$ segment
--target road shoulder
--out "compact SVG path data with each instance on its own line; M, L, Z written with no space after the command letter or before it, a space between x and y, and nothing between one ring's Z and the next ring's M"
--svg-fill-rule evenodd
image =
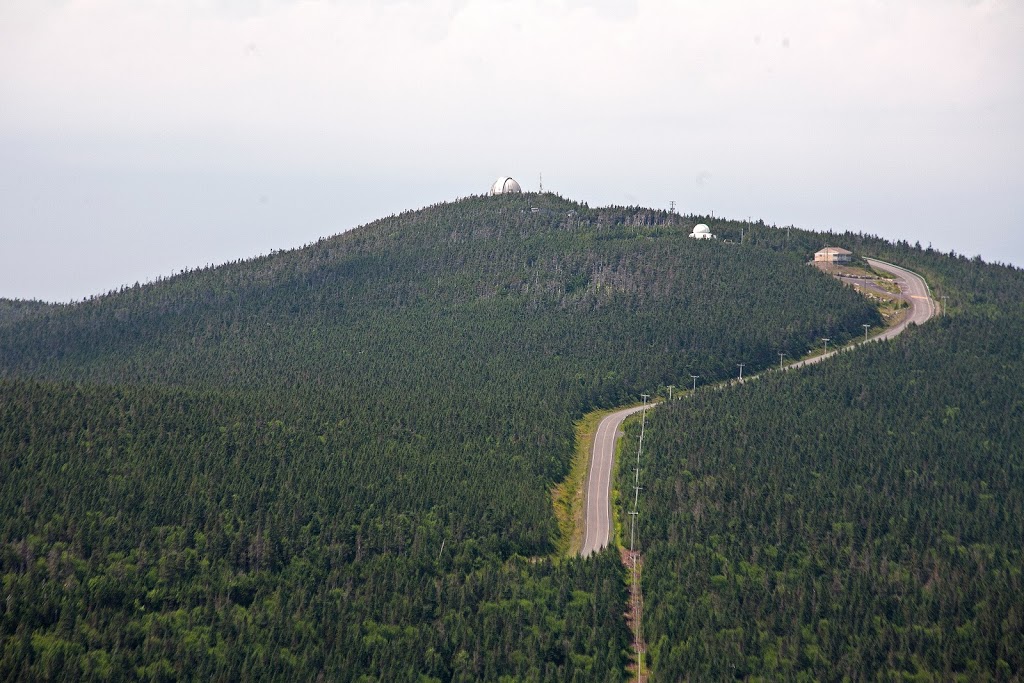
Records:
M550 492L555 515L558 523L559 536L555 544L555 555L568 557L577 555L581 552L585 536L586 486L590 470L593 445L600 423L604 419L621 408L596 410L586 414L575 423L574 451L567 477L553 486Z

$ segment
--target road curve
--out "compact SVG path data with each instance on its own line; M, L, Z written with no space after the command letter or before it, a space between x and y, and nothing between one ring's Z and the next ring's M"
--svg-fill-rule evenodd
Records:
M894 276L897 284L910 305L912 309L903 321L875 337L876 340L893 338L903 331L910 323L920 325L938 313L937 303L931 296L930 288L925 280L918 274L901 267L877 259L867 258L865 260L875 269L888 272Z
M868 340L857 342L860 344L893 338L901 333L912 323L920 325L938 313L937 305L930 295L930 288L922 277L914 272L887 262L871 258L865 258L871 267L888 273L892 275L904 298L910 306L910 310L902 321ZM817 363L839 352L839 350L834 350L827 353L788 364L786 368L797 368Z
M613 467L615 446L620 434L619 429L623 421L629 416L644 410L645 406L640 405L616 411L603 418L599 424L591 450L591 458L585 500L584 539L580 554L585 557L606 547L610 542L612 527L610 492ZM646 404L648 409L657 404Z
M579 555L586 557L606 547L610 542L612 527L610 491L615 447L619 435L619 428L626 417L644 410L645 406L637 406L617 411L606 416L599 424L591 451L590 469L587 482L585 504L584 541ZM890 339L898 335L911 323L922 324L937 313L937 304L931 297L929 287L922 277L911 271L877 259L865 258L873 268L891 273L911 308L909 314L898 324L873 337L869 341ZM819 362L835 354L838 350L792 363L785 368L797 368ZM653 408L658 403L650 403L645 408Z

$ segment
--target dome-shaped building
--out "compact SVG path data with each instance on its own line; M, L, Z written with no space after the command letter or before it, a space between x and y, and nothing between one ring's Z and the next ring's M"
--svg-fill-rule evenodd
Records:
M494 195L514 193L522 193L521 185L511 177L499 177L492 185L489 191L488 195Z
M696 225L689 237L697 239L716 239L715 235L711 233L710 228L705 224L701 223Z

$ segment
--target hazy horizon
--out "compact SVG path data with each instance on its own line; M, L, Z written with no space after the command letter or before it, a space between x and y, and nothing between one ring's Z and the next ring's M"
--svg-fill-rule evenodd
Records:
M394 213L484 192L496 176L509 175L533 191L542 172L546 189L591 205L630 204L741 219L813 229L863 232L1024 267L1024 172L1024 46L1016 29L1024 23L1024 5L1007 0L882 3L696 3L565 0L546 4L472 0L305 2L284 0L163 3L120 0L69 0L27 5L0 2L0 297L70 301L188 269L293 248Z

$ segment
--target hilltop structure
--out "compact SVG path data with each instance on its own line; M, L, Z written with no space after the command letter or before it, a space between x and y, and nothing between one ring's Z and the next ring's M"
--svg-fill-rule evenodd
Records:
M696 225L689 237L696 239L716 239L715 235L711 233L709 226L702 223Z
M492 185L488 193L491 196L495 195L515 193L522 193L521 185L511 177L499 177Z
M842 248L836 247L825 247L814 254L814 261L827 263L838 264L850 263L852 258L852 252Z

